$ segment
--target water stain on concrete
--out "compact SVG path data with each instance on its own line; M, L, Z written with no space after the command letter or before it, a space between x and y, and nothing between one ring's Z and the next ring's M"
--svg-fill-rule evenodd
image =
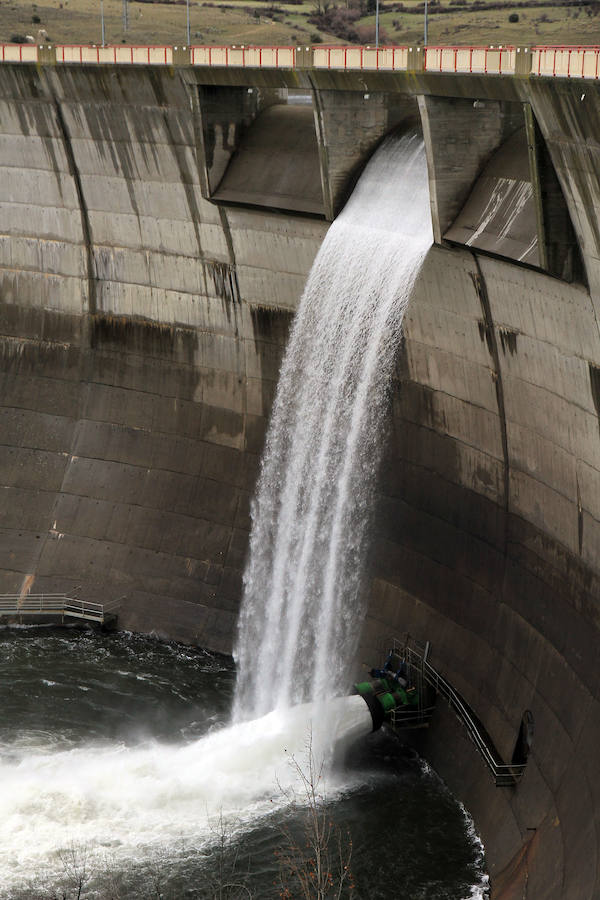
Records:
M517 351L517 332L506 328L499 328L498 331L500 338L502 348L504 355L508 351L511 355L515 355Z
M597 414L600 420L600 368L589 362L589 374L592 397ZM600 421L599 426L600 428Z
M485 321L478 321L478 326L479 334L481 341L486 343L488 351L493 356L493 342L490 330Z
M90 342L92 349L103 348L126 349L130 352L146 357L173 357L193 365L198 344L198 336L196 330L183 328L144 320L132 320L131 318L102 315L91 316Z

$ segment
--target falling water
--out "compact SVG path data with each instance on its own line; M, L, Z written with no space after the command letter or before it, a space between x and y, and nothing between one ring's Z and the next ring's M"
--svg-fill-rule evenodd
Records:
M344 211L332 225L313 266L295 321L280 376L252 518L252 529L236 655L239 674L234 717L260 716L271 709L331 694L331 684L343 687L347 668L356 648L362 616L360 601L366 542L375 481L382 448L382 423L388 399L388 387L400 339L402 321L418 271L432 240L425 155L422 139L412 135L386 141L368 165Z

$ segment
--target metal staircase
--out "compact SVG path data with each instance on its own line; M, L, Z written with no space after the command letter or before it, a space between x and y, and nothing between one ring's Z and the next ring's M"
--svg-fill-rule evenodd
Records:
M494 778L497 787L513 787L522 777L526 768L526 762L506 764L497 750L490 736L470 706L443 676L428 663L429 642L421 646L407 635L404 641L394 640L391 652L394 658L404 662L409 671L412 682L416 687L423 702L407 717L401 709L392 714L392 727L396 730L427 725L433 714L435 707L435 697L443 697L464 726L470 739L477 749Z

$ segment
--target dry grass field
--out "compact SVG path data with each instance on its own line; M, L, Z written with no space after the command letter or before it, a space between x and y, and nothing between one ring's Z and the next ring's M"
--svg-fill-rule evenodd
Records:
M190 13L192 44L243 44L283 45L288 44L369 42L373 40L375 18L371 11L376 0L287 0L228 0L224 3L190 0ZM600 0L436 0L429 0L429 44L600 44ZM50 41L66 43L99 43L101 39L101 0L0 0L0 41L9 41L16 36L38 36L38 29L44 29ZM103 0L106 43L177 44L186 40L186 0L151 2L147 0L128 0L128 30L123 24L123 0ZM414 43L423 39L423 0L380 0L382 43L395 44Z

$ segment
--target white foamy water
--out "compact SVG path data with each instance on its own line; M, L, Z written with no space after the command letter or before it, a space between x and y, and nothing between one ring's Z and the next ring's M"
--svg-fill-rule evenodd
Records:
M416 277L432 240L425 154L422 140L413 135L385 142L369 163L344 211L332 225L313 265L294 325L282 368L253 508L249 558L244 577L244 594L236 653L239 674L234 717L238 719L346 689L347 665L352 663L362 622L360 595L375 479L382 450L382 423L388 400L387 392L401 337L402 321Z
M220 815L234 818L238 828L272 812L287 802L282 790L294 789L296 776L290 762L292 754L301 766L305 767L307 742L312 737L313 758L326 761L333 745L351 741L371 730L371 716L362 698L355 696L328 702L326 712L316 703L270 713L265 717L218 730L195 742L179 746L151 743L136 747L122 745L81 747L63 752L27 752L22 761L0 760L0 895L46 865L50 871L61 871L55 852L75 842L85 846L110 849L112 859L127 861L150 857L156 848L174 847L183 840L196 848L214 839L214 819ZM325 790L333 796L342 787L331 774Z

